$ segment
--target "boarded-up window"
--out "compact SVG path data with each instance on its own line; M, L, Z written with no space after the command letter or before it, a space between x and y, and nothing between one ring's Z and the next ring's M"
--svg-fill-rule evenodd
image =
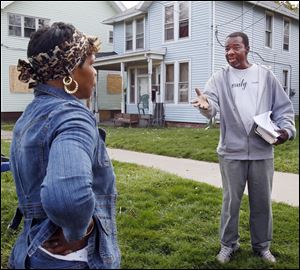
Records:
M107 77L107 90L108 94L121 94L122 82L121 76L116 74L108 74Z
M30 83L25 83L21 82L18 78L20 72L18 71L17 70L17 66L10 65L9 68L9 78L10 92L17 93L32 93L32 90L28 88L29 84Z

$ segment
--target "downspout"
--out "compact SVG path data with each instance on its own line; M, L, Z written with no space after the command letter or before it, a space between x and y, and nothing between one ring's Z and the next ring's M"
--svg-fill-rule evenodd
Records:
M215 64L215 33L216 29L215 24L215 1L212 1L212 49L211 58L212 56L211 63L211 74L215 73L214 72Z

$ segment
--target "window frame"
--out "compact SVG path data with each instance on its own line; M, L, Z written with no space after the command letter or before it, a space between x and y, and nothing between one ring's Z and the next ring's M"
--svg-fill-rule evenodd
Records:
M190 71L191 73L190 66L190 60L180 60L182 61L178 61L178 74L177 91L177 104L188 104L190 100ZM180 65L182 64L187 64L188 70L187 81L185 82L181 82L180 79L180 71L181 73ZM180 84L184 84L182 83L187 83L187 101L180 101L180 97L179 93L180 89Z
M265 40L264 44L265 48L272 49L273 49L273 45L274 43L273 38L274 34L273 36L274 30L274 14L269 12L265 12L265 29L264 34ZM267 16L271 18L271 29L267 29ZM271 43L269 47L267 44L267 33L271 34L270 35L270 43Z
M289 79L290 73L288 69L283 69L282 72L282 86L284 90L287 94L288 96L290 93Z
M171 2L166 3L168 4L163 4L162 7L162 12L163 16L162 21L162 30L163 28L162 35L162 45L165 45L173 43L180 42L188 41L192 39L192 34L191 30L192 28L191 26L192 22L191 15L192 1L185 1L187 2L188 2L188 35L189 36L180 38L179 35L179 3L184 2L184 1L175 1ZM165 40L165 8L173 5L174 7L174 39L172 40Z
M35 29L32 33L37 31L39 28L39 20L44 20L46 24L46 25L50 25L50 21L52 20L45 18L32 16L28 15L24 15L16 13L7 13L8 32L8 34L9 37L22 38L29 39L30 37L25 36L25 28L30 29L29 27L25 27L25 18L30 18L35 20ZM21 34L20 36L16 35L11 35L9 29L10 26L17 26L15 25L11 25L9 21L10 17L10 15L20 16L21 18L21 27L20 25L21 30ZM31 29L33 29L32 27Z
M167 43L168 42L170 42L175 41L175 34L176 36L175 26L176 22L175 21L175 2L171 2L166 5L164 5L163 10L163 41ZM166 9L170 7L173 6L173 28L170 28L170 27L166 29ZM169 29L173 29L173 39L170 39L166 40L166 30L171 30ZM170 22L169 24L171 24Z
M282 40L282 51L285 52L290 52L291 36L291 20L289 18L283 17L283 25ZM289 34L288 37L288 47L287 51L286 49L284 49L285 42L284 44L285 31L284 33L285 28L284 25L285 27L284 23L287 22L289 23L288 34Z
M134 37L133 20L130 21L125 21L125 36L124 34L125 38L125 52L130 52L134 50L134 44L133 46L134 41L133 37ZM132 43L132 47L131 49L127 49L127 42L131 40L127 40L127 24L128 26L130 22L132 26L132 37L131 39Z
M113 44L114 42L114 31L113 30L109 30L108 41L109 44ZM112 32L112 37L111 35Z
M164 65L164 103L169 104L175 104L176 102L175 94L176 78L176 63L174 62L165 62ZM167 65L173 65L173 83L169 82L167 82ZM166 100L167 86L167 85L171 85L169 84L173 84L173 101Z
M136 29L135 34L135 50L141 50L145 49L145 17L143 17L135 19L135 25ZM142 35L143 43L143 47L141 48L137 48L137 39L138 41L137 34L138 36L137 31L137 22L140 21L141 21L143 25L142 30L143 28L143 32L140 34L139 35L143 34ZM140 36L139 39L141 39Z
M190 1L179 1L178 4L178 34L177 32L178 36L178 40L187 39L189 38L190 34L190 21L191 23L190 14L190 8L191 4ZM188 20L188 36L184 37L180 37L180 22L184 20L180 20L180 11L179 6L180 8L180 3L187 3L188 5L188 15L187 19L183 19L186 20Z
M134 19L129 19L131 20L124 21L124 52L127 53L138 51L142 51L145 50L146 44L146 38L145 34L146 30L145 25L146 24L145 20L145 16L141 16ZM143 20L143 48L136 48L136 27L136 22L139 20ZM128 22L132 22L132 49L128 50L126 48L126 25Z

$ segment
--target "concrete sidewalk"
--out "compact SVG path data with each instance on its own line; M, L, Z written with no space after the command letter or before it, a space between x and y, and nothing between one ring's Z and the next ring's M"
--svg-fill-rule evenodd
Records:
M135 152L126 150L114 149L108 149L108 151L110 158L118 161L138 164L159 169L163 171L175 174L181 177L191 179L199 182L203 182L218 187L222 187L221 177L218 163L213 163L200 161L162 156L158 155ZM273 201L286 203L293 206L299 206L299 175L289 173L275 172L274 176L272 196ZM5 131L1 130L1 139L11 140L12 135L12 131ZM246 186L245 194L247 194L247 188Z
M218 163L214 163L198 161L187 159L169 157L151 154L142 153L125 150L107 148L108 152L111 159L123 162L133 163L159 169L163 171L175 174L181 177L191 179L199 182L203 182L218 187L222 187L221 177ZM273 182L272 201L281 202L294 206L299 206L299 175L289 173L275 172ZM244 194L247 194L247 186Z

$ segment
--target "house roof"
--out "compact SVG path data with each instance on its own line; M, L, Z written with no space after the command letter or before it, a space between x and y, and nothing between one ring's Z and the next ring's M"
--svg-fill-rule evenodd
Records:
M273 1L246 1L255 5L263 7L271 11L279 13L289 17L293 18L297 20L299 20L299 14L290 10L283 5L279 7L280 6Z
M122 12L126 10L126 8L122 2L120 1L108 1L112 8L113 8L118 12ZM3 9L7 7L9 5L15 2L16 1L1 1L1 9Z
M161 61L166 53L166 49L159 49L155 50L148 50L129 53L124 55L125 54L121 54L103 55L97 54L96 57L94 65L95 67L106 66L123 63L138 61L145 61L149 58L153 59L154 60L159 60Z
M120 22L125 20L147 12L148 8L149 8L153 1L142 1L135 6L121 13L103 21L104 24L113 24L117 22ZM280 13L286 16L299 20L299 14L296 13L288 9L282 5L282 6L278 7L278 3L277 5L274 1L246 1L248 2L255 5L260 6L274 12Z
M146 13L146 11L144 12L140 10L137 9L137 7L138 5L135 6L127 10L112 17L103 21L102 23L111 25L117 22L118 22L128 19L126 18L131 18L137 16L141 14Z
M1 9L3 9L12 3L16 1L1 1Z

